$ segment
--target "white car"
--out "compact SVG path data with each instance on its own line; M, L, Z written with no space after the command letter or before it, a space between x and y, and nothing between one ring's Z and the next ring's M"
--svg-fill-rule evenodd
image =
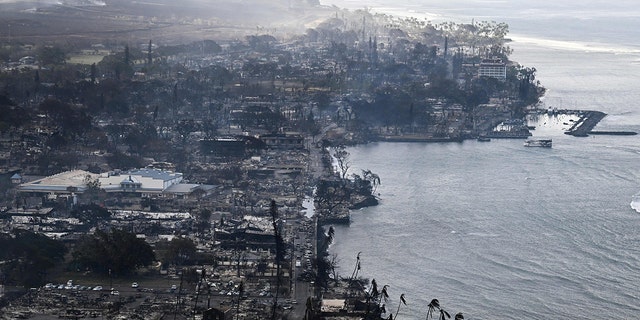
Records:
M92 289L94 291L99 291L103 290L103 287L101 286L97 286Z
M138 288L139 286L140 285L136 282L133 282L131 286L133 288Z

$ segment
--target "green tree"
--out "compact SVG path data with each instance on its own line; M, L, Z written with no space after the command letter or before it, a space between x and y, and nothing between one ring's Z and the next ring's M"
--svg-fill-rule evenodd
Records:
M57 46L40 46L36 51L36 55L41 65L47 66L56 65L60 65L65 63L67 58L67 53L61 47Z
M212 214L211 210L204 208L206 209L201 209L196 216L196 224L195 226L198 231L202 233L203 232L207 229L210 228L211 224L210 219Z
M143 166L143 159L140 157L126 154L119 151L115 151L114 153L107 157L107 161L112 168L118 168L124 170L135 168L139 168Z
M179 266L190 264L194 263L196 258L196 247L193 241L189 238L175 237L168 243L167 250L165 256L165 261L172 263Z
M32 117L33 118L31 110L19 106L5 95L0 95L0 131L4 131L12 127L19 127L31 121Z
M375 194L376 191L378 186L381 182L379 175L375 174L371 170L367 169L368 170L362 170L363 178L365 180L370 182L373 188L371 191L372 194Z
M55 99L46 99L39 105L39 109L47 115L47 118L51 120L52 124L58 127L63 137L68 138L82 137L86 133L92 128L91 121L91 117L87 114L86 109L74 106Z
M350 168L349 153L344 145L339 145L332 148L333 152L333 156L337 162L338 168L340 171L340 176L342 179L346 179L346 176L349 169Z
M90 270L104 274L126 275L134 272L137 268L150 265L155 260L155 256L151 246L142 239L137 238L135 234L123 230L113 229L109 232L98 230L92 235L88 235L79 240L73 254L73 262L78 268Z
M333 210L341 206L349 204L352 193L352 189L346 185L345 180L335 178L330 180L326 179L321 179L316 186L316 189L314 197L319 209L326 209L329 213L333 213Z
M0 264L0 274L3 274L5 278L4 283L9 284L20 285L28 287L33 287L42 285L46 280L47 271L64 260L64 256L66 252L66 248L62 242L50 239L44 235L38 234L25 230L14 229L9 233L4 233L0 234L0 260L4 263Z
M105 208L93 203L92 204L82 205L77 206L70 212L71 216L76 218L85 223L88 227L95 226L97 222L105 220L111 217L111 212Z

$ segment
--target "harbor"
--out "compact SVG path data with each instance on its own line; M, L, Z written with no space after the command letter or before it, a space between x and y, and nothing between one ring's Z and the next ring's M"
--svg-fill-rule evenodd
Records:
M606 113L598 111L581 111L579 120L574 123L569 130L566 131L565 134L574 136L579 137L584 137L588 136L591 131L606 115Z

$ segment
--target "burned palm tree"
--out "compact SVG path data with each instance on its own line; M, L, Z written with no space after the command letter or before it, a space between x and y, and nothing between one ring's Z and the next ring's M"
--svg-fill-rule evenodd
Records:
M381 314L386 312L385 304L386 304L389 298L388 292L387 291L388 285L384 285L382 289L378 298L378 304L379 310Z
M370 308L371 302L373 299L373 301L377 302L377 298L379 294L378 288L377 287L377 283L375 279L372 279L371 284L370 290L366 293L366 305L365 318L369 318L368 317L370 313Z
M306 301L306 305L305 312L304 320L308 320L315 319L315 312L314 303L312 297L308 297Z
M202 289L204 285L202 284L206 284L206 268L203 268L201 272L200 277L197 284L196 285L196 294L194 308L194 312L197 312L198 301L200 293L203 289ZM209 288L208 284L206 288Z
M439 313L439 320L443 320L450 319L451 317L449 313L442 308L441 307L439 302L438 299L434 299L429 303L428 308L427 315L427 319L429 319L433 317L433 313L437 310ZM455 319L458 320L462 320L463 318L462 313L458 313Z
M428 304L427 319L428 319L432 318L434 311L439 310L440 308L439 300L438 299L434 299Z
M276 252L275 256L276 264L276 293L275 293L271 319L275 320L276 318L278 304L278 300L281 284L281 263L284 259L285 254L284 249L284 244L278 226L278 215L276 201L272 199L270 207L270 213L272 218L272 222L274 231Z
M239 315L240 304L242 297L244 294L244 281L241 281L239 285L238 291L238 295L236 303L236 319L238 319Z
M460 313L462 312L458 313L454 316L454 320L464 320L464 317L462 313Z
M442 320L450 319L451 317L448 312L447 313L444 309L440 309L440 314L439 319Z
M360 261L360 254L363 252L358 252L356 259L356 263L354 269L350 278L350 282L351 282L357 278L358 273L361 268Z
M376 319L380 318L380 315L386 312L384 305L382 301L386 302L389 297L387 291L388 285L384 285L382 289L378 290L376 279L372 279L371 283L371 287L366 296L366 306L365 319L369 318L369 316L373 316ZM375 306L373 310L371 310L371 306Z
M360 254L363 252L358 252L356 259L356 262L352 274L348 280L348 295L353 296L354 292L355 291L359 292L363 289L362 287L362 283L357 280L358 274L361 268Z
M400 308L402 304L407 305L405 298L404 299L405 294L401 294L400 299L400 300L396 313L396 315L394 319L397 319L399 314Z

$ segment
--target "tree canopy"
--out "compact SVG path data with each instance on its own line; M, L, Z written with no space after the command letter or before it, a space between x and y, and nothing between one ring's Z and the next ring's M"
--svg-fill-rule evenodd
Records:
M106 209L96 204L79 205L71 211L71 216L77 218L83 222L89 225L93 225L97 222L109 218L112 214Z
M191 239L187 238L176 237L167 243L166 251L165 251L163 259L165 263L169 263L174 264L179 266L188 265L192 265L196 260L196 245Z
M66 250L65 246L60 242L49 238L43 235L34 233L30 231L17 229L9 233L4 233L0 234L0 260L4 262L0 265L0 273L4 278L4 284L10 284L21 285L31 287L41 285L46 279L46 274L47 270L55 266L56 263L63 260Z
M146 243L144 239L137 238L135 234L123 230L113 229L109 232L98 230L92 235L86 236L79 241L73 254L73 263L79 268L91 270L95 272L106 274L124 275L132 273L139 267L147 266L155 260L155 255L150 245Z

